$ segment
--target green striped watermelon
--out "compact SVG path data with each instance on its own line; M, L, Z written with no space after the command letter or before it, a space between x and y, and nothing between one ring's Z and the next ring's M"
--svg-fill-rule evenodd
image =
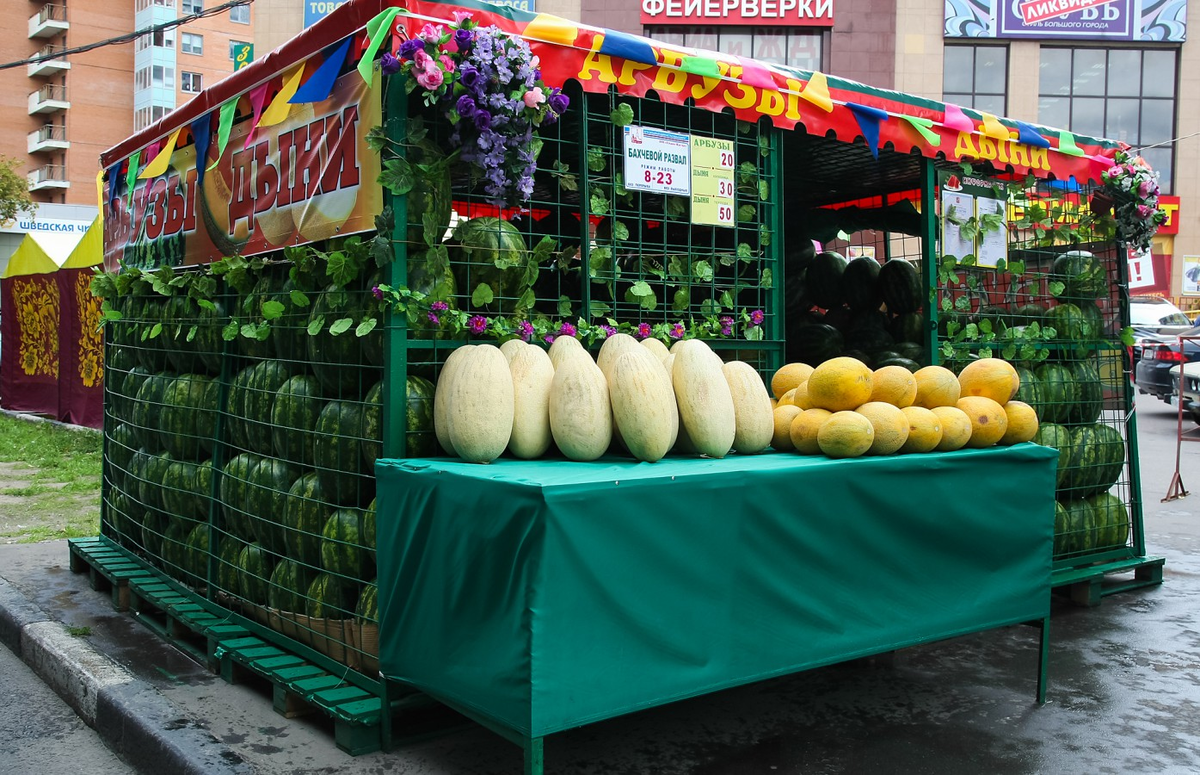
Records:
M924 315L919 312L898 314L892 322L890 331L894 339L898 342L906 342L924 345L928 338L928 330Z
M1015 325L1027 325L1036 322L1040 325L1043 323L1046 312L1046 308L1042 305L1035 303L1026 303L1016 307L1013 311Z
M1086 498L1095 511L1097 528L1095 548L1099 550L1125 546L1128 542L1131 524L1128 511L1120 499L1109 493L1105 492Z
M256 364L245 384L243 398L239 405L245 424L246 442L250 450L265 455L273 455L273 437L272 414L273 405L277 392L290 377L290 367L287 363L277 360L267 360Z
M1079 308L1084 321L1085 329L1090 332L1092 340L1096 340L1104 338L1106 331L1106 325L1102 311L1096 303L1092 301L1080 301L1075 303Z
M293 560L285 559L276 565L271 577L268 598L268 604L271 608L294 613L303 612L306 607L306 596L315 574L311 569Z
M200 587L205 585L208 571L209 543L209 536L210 530L208 524L195 524L188 535L187 542L187 561L185 568L189 583L194 586Z
M192 521L207 521L209 517L213 471L211 459L200 463L185 461L173 461L167 468L162 481L162 498L165 511L172 516Z
M320 543L323 527L335 508L328 503L328 499L316 473L311 471L298 478L289 491L283 515L285 549L288 557L312 567L319 566L321 559Z
M1051 267L1051 278L1063 283L1064 289L1059 298L1095 300L1108 295L1109 287L1106 269L1101 260L1088 251L1074 250L1063 254L1056 258Z
M245 400L249 385L254 373L253 365L240 370L230 382L227 392L224 411L223 428L225 437L231 446L240 450L248 450L249 446L247 426L245 419Z
M264 458L251 468L243 489L245 501L244 508L248 515L249 527L252 535L265 550L282 556L286 550L283 515L289 499L289 491L300 475L299 471L284 461L274 458Z
M841 306L844 301L842 279L848 265L847 259L835 252L822 252L817 255L806 271L806 286L809 295L816 306L826 310L832 310ZM880 282L880 278L877 274L875 280L877 291Z
M102 522L106 523L112 527L120 538L122 544L131 547L142 545L142 521L145 515L145 509L135 502L128 494L115 489L110 491L109 495L102 503Z
M373 495L374 481L365 468L358 435L362 432L363 405L356 402L335 400L329 402L322 411L317 422L314 446L314 460L323 488L333 503L340 505L356 505L368 502Z
M254 537L250 516L246 513L250 505L248 494L248 482L254 469L263 459L247 452L233 457L224 467L219 481L219 494L224 520L224 529L243 541L251 541Z
M331 285L317 296L312 305L309 321L314 325L319 321L323 322L319 333L308 338L308 359L312 370L327 394L337 397L360 398L369 386L364 375L361 339L355 335L355 327L362 318L363 306L356 293ZM337 335L331 334L331 327L337 320L350 318L355 323L349 329Z
M308 336L307 331L309 306L297 306L292 296L292 291L299 290L311 301L317 289L304 283L297 283L289 278L282 286L274 300L284 305L284 311L281 317L271 322L271 339L273 343L275 357L291 364L295 371L308 361Z
M508 313L513 311L513 302L501 303L501 296L514 300L533 285L529 278L531 255L520 232L512 223L493 216L482 216L459 222L454 231L455 249L452 257L457 277L457 284L464 297L471 296L480 284L489 286L493 296L492 302L479 308L486 311Z
M1056 472L1056 489L1062 491L1067 485L1067 478L1073 462L1073 449L1070 431L1066 427L1054 423L1044 422L1039 424L1039 428L1033 440L1038 444L1056 449L1059 453Z
M378 623L379 619L378 606L378 588L376 583L371 583L364 586L355 609L355 617L367 623Z
M436 439L432 422L433 400L436 388L432 382L421 377L410 375L406 381L406 423L405 448L402 454L406 457L428 457L436 454ZM383 413L382 402L383 382L379 382L368 392L363 409L361 436L363 458L367 472L373 472L376 460L382 456L382 444L383 436L382 419Z
M1072 496L1079 497L1105 492L1111 488L1123 471L1126 458L1125 444L1120 432L1111 426L1101 423L1094 423L1075 427L1071 431L1072 445L1074 449L1074 464L1068 480Z
M921 311L929 294L919 271L912 263L902 259L894 259L884 263L881 268L878 280L883 302L891 314L900 315Z
M167 453L161 453L157 455L149 456L140 472L142 477L137 488L138 497L141 503L147 507L158 511L165 511L166 507L163 497L163 482L170 465L173 461L172 457Z
M842 335L836 328L826 324L806 323L794 327L789 325L787 333L786 356L788 362L798 362L816 366L834 357L840 356L845 346Z
M157 451L163 448L161 435L159 431L159 422L163 405L163 396L173 377L166 373L155 373L146 378L139 388L132 409L132 424L141 445L153 451Z
M1023 365L1014 365L1020 381L1019 389L1013 398L1030 405L1034 410L1041 422L1046 412L1044 405L1045 401L1040 381L1036 377L1034 370Z
M1056 332L1055 341L1068 344L1084 343L1092 341L1096 338L1098 332L1094 328L1094 321L1084 314L1080 307L1072 303L1060 303L1049 309L1045 315L1044 326L1054 328Z
M1055 514L1054 543L1053 554L1055 558L1062 557L1075 551L1075 537L1070 531L1068 520L1068 512L1061 502L1055 500Z
M149 509L145 509L141 520L142 526L141 544L146 554L156 565L163 566L164 562L164 551L166 535L172 524L166 515L161 512Z
M347 583L328 573L321 573L314 579L307 592L306 611L307 615L313 618L336 619L352 618L358 598L358 584Z
M216 585L218 590L234 596L240 596L239 583L239 571L238 564L241 552L247 544L231 536L219 536L219 546L216 576Z
M275 454L281 458L300 465L311 466L313 462L313 446L317 421L325 404L320 383L315 377L306 374L291 377L280 386L276 393L270 416L271 421L272 445Z
M248 294L238 296L236 311L239 317L256 321L263 319L262 306L265 302L275 300L283 283L275 273L265 273L259 277ZM274 357L274 348L270 328L265 340L239 334L236 339L238 350L245 356L256 359L266 359Z
M377 499L373 499L363 515L363 544L368 551L371 562L374 563L376 559L376 517Z
M370 555L366 548L363 530L363 510L351 508L342 508L331 514L322 531L321 550L322 566L326 571L343 579L361 581L373 576L374 570Z
M136 433L133 427L125 423L121 423L114 428L105 440L104 451L106 462L104 471L111 481L122 487L126 484L128 471L135 453L139 446Z
M1071 371L1068 367L1057 363L1043 363L1034 371L1041 388L1043 404L1043 421L1053 423L1066 422L1069 418L1074 404L1078 399L1078 389Z
M1103 407L1103 387L1100 375L1094 360L1081 360L1071 365L1072 375L1077 388L1077 399L1068 409L1068 423L1093 423L1099 418Z
M188 373L202 370L203 366L191 343L187 341L187 334L197 318L199 309L194 300L185 295L174 295L167 300L164 311L163 331L160 337L156 340L164 350L169 365L175 372Z
M269 553L257 543L251 543L243 548L238 559L238 592L242 598L256 605L267 605L268 597L274 561Z
M1096 512L1087 499L1074 499L1066 501L1063 505L1066 511L1068 550L1067 555L1077 555L1093 551L1096 546Z
M133 344L140 366L152 372L159 372L166 368L167 364L166 352L163 344L165 333L151 339L148 334L156 324L164 323L165 297L155 294L142 297L140 305L135 303L134 312L140 322ZM142 339L143 333L147 333L147 337Z
M219 401L219 383L214 379L196 374L184 374L171 381L164 390L159 418L160 439L164 447L177 459L201 460L211 455L215 439L216 420Z
M841 296L852 311L871 311L878 310L881 304L882 298L878 283L880 264L872 257L860 256L849 261L841 275Z
M161 557L163 568L167 574L178 580L186 582L188 577L189 553L187 542L191 531L189 526L182 522L172 522L168 526L162 541L162 553Z

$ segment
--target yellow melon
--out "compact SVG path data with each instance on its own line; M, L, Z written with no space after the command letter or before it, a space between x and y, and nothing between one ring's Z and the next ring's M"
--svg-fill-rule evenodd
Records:
M773 411L778 405L778 399L774 398L771 398L771 405Z
M885 402L900 408L912 405L916 398L917 392L917 384L915 376L905 367L893 365L877 369L873 374L872 393L869 400Z
M972 426L970 418L960 409L954 406L939 406L931 409L941 424L942 436L935 449L939 451L951 451L960 449L966 445L971 437Z
M795 388L792 396L791 403L803 410L814 408L811 400L808 394L808 382L806 381Z
M789 405L793 404L793 397L796 389L794 388L787 391L780 396L778 400L778 404Z
M868 401L871 397L873 382L873 372L864 364L855 358L842 356L828 360L816 367L807 382L807 396L812 406L836 412L854 409Z
M983 396L991 399L1002 405L1011 400L1015 395L1020 385L1019 375L1011 364L999 358L984 358L969 363L958 376L961 389L961 396Z
M940 366L927 366L918 370L914 375L917 385L917 393L913 404L931 409L940 406L955 406L961 395L961 387L955 374L950 370Z
M850 458L862 456L870 449L874 439L874 429L870 419L853 411L839 411L832 414L822 425L818 432L817 439L820 450L830 458Z
M943 434L941 422L935 411L922 407L908 406L901 409L909 424L909 430L908 437L899 452L906 453L925 453L934 450L942 440Z
M801 413L800 409L791 405L781 404L775 408L773 413L774 429L771 446L778 451L790 451L795 449L790 437L790 428L795 417Z
M1032 440L1037 433L1039 425L1038 417L1034 409L1026 403L1018 401L1009 401L1003 406L1007 419L1007 429L999 443L1003 445L1009 445Z
M901 409L889 403L878 401L871 401L860 406L855 411L864 416L873 424L874 437L867 454L876 455L891 455L900 450L907 438L909 430L909 423Z
M818 443L818 434L821 427L833 414L827 410L816 408L801 411L793 420L790 429L791 442L796 451L802 454L818 454L821 450Z
M970 440L966 443L968 447L980 448L994 445L1003 437L1007 429L1007 416L1002 406L992 399L982 396L967 396L959 399L956 406L968 416L972 427Z
M775 372L771 379L771 389L773 396L782 397L784 393L796 387L802 382L806 381L813 371L813 367L803 363L788 363Z

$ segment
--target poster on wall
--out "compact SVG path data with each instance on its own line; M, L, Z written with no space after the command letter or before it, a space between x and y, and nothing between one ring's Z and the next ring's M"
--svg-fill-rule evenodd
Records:
M1200 256L1183 256L1183 269L1181 287L1181 291L1183 295L1194 296L1200 296Z
M1060 40L1103 40L1181 42L1186 40L1187 0L944 0L944 38L990 38Z

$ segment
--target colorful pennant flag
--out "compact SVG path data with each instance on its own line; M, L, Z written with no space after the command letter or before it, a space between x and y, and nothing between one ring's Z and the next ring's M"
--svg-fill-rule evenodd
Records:
M1015 121L1018 132L1017 142L1034 147L1043 148L1050 148L1051 146L1048 140L1030 124L1020 121Z
M982 130L984 135L996 139L1006 141L1011 139L1010 130L1003 124L999 120L996 116L990 113L982 112Z
M950 103L946 103L944 107L944 114L943 125L951 129L961 132L970 133L974 133L976 128L974 122L963 112L962 108L955 104Z
M104 207L105 200L104 195L104 176L105 172L102 168L97 174L96 181L97 197L98 209L100 218L103 219Z
M141 151L135 151L128 160L128 168L126 172L127 202L127 206L131 205L138 173L138 168L140 163Z
M679 65L679 70L687 73L704 77L708 77L719 78L721 75L719 65L715 59L705 57L683 56Z
M108 171L109 189L109 206L112 207L116 200L118 195L118 181L120 174L121 163L117 162L110 167Z
M523 38L567 46L572 46L575 42L578 32L578 27L571 21L549 14L539 13L525 28L522 34Z
M191 123L190 127L195 151L197 178L197 188L202 188L203 181L206 168L205 162L207 158L207 154L211 139L211 113L205 113Z
M653 65L658 62L652 46L646 39L618 31L605 29L600 49L600 53L644 64Z
M291 99L298 89L306 67L306 62L302 62L290 72L284 75L283 86L263 113L257 124L258 127L268 127L278 125L287 119L291 109Z
M164 146L156 154L151 150L147 155L153 157L138 177L142 179L151 179L159 176L167 171L177 140L183 127L179 127L168 138Z
M360 75L368 86L372 84L374 68L374 58L390 31L393 21L401 9L397 7L391 7L381 12L367 23L366 28L369 43L358 64L357 68Z
M1059 131L1059 139L1058 152L1075 157L1081 157L1086 155L1084 151L1079 147L1073 134L1067 131Z
M752 87L764 89L777 89L773 78L769 70L759 62L751 59L738 57L738 60L742 67L741 83Z
M328 99L348 53L353 37L347 37L334 48L326 49L327 53L323 62L297 90L289 101L294 104L322 102Z
M801 97L828 113L832 112L833 104L830 95L826 75L820 72L813 72L809 80L800 93Z
M889 120L888 113L880 109L847 101L846 106L851 110L873 156L878 159L879 134L881 122Z
M248 95L251 103L252 113L251 128L246 137L243 150L249 149L255 140L257 133L257 129L266 99L266 95L271 83L269 81L259 85L250 91Z
M922 118L905 115L900 116L911 125L924 139L931 147L940 147L942 137L931 129L934 123L932 119Z
M217 136L217 157L208 168L210 170L216 167L224 153L227 146L235 116L238 99L234 97L222 105L220 109Z

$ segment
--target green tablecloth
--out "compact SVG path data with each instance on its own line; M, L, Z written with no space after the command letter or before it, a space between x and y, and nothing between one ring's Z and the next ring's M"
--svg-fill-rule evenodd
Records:
M378 542L382 672L502 727L533 737L750 681L963 633L1049 616L1056 451L1025 443L1017 447L843 461L783 454L706 459L669 459L650 465L614 459L588 463L502 460L478 466L445 459L379 461Z

